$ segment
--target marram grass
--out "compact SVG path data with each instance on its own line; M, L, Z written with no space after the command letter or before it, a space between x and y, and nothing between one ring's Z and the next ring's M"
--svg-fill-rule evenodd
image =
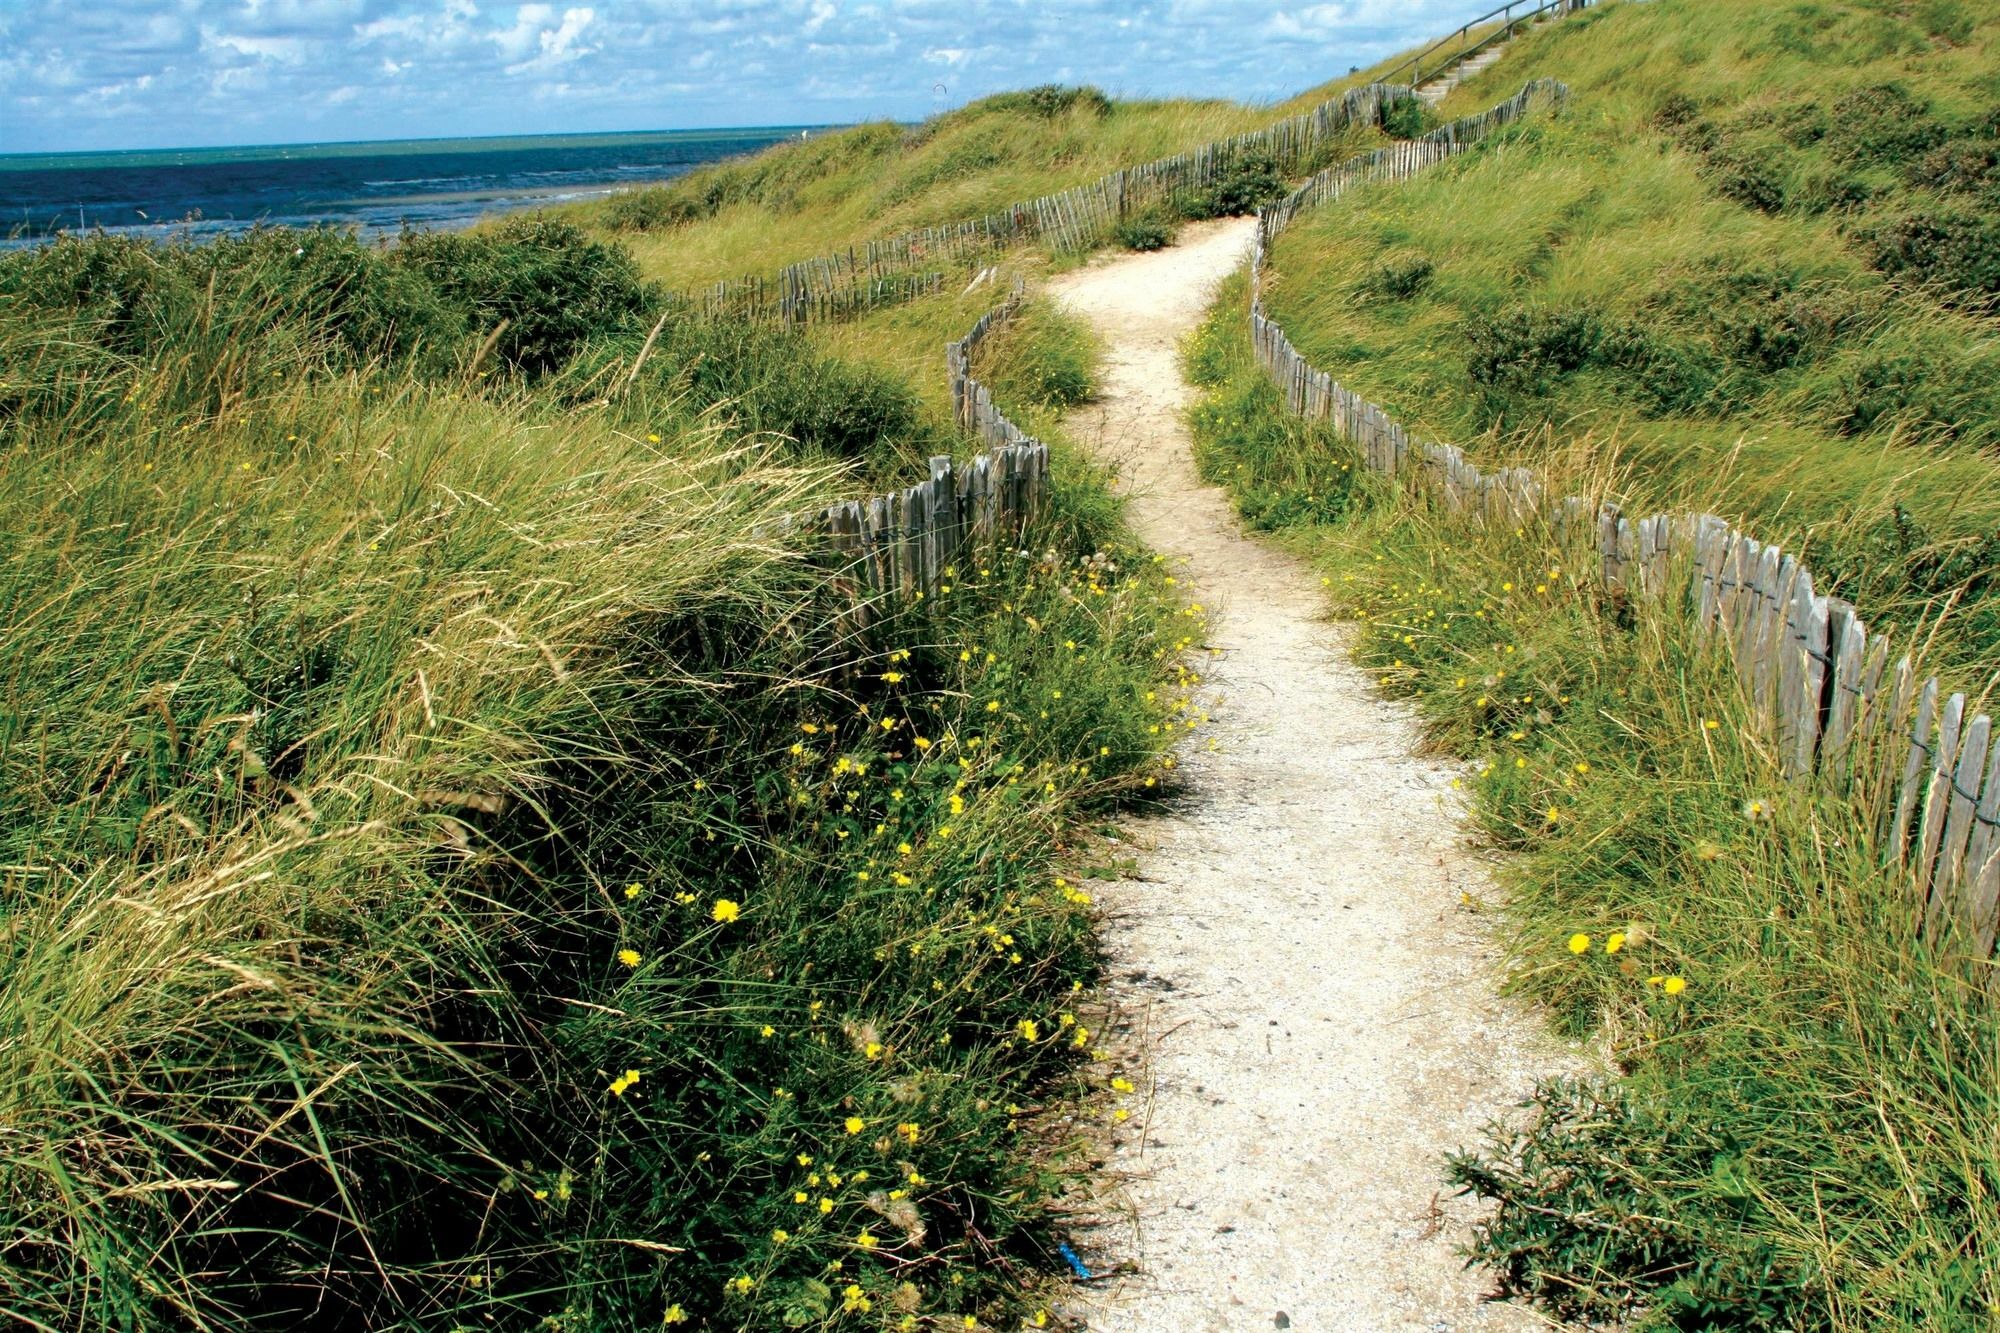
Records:
M1452 1184L1497 1204L1468 1255L1497 1272L1502 1290L1564 1318L1648 1329L1916 1329L1989 1327L2000 1314L2000 1021L1987 994L1993 967L1965 960L1955 939L1919 940L1912 890L1875 844L1867 811L1784 782L1772 738L1746 709L1733 668L1682 601L1615 598L1599 587L1589 534L1471 524L1370 473L1328 428L1294 422L1251 355L1241 276L1226 285L1187 358L1206 395L1194 410L1197 460L1206 477L1230 487L1245 515L1315 563L1334 609L1356 625L1355 655L1385 692L1411 701L1438 749L1463 763L1455 784L1498 860L1503 900L1466 899L1461 910L1490 915L1509 946L1513 985L1602 1056L1597 1075L1553 1083L1439 1170ZM1618 496L1634 514L1663 500L1649 453L1588 436L1515 450L1553 492ZM1725 474L1666 490L1696 508L1729 505L1734 479ZM1898 652L1948 641L1949 624L1898 629Z
M1305 357L1427 436L1463 444L1483 463L1508 461L1550 439L1612 440L1657 505L1702 505L1805 558L1827 588L1860 604L1871 621L1915 628L1953 604L1945 630L1955 660L1975 664L2000 644L2000 473L1995 466L2000 350L1976 249L1925 270L1895 240L1938 255L1993 221L1996 95L1989 74L1998 27L1989 6L1715 3L1612 4L1523 36L1499 67L1451 95L1471 109L1529 76L1558 76L1573 90L1563 115L1522 128L1409 182L1361 190L1301 217L1273 247L1265 304Z
M103 327L15 295L0 305L9 363L0 487L0 829L0 1307L26 1326L55 1329L861 1327L1031 1319L1056 1237L1052 1205L1083 1167L1053 1130L1107 1082L1079 996L1095 974L1087 886L1068 861L1078 818L1157 791L1186 717L1163 705L1194 627L1151 562L1121 545L1116 509L1087 470L1066 474L1048 526L951 572L948 590L857 638L833 580L776 534L780 520L867 484L827 452L743 430L744 414L784 406L705 398L694 364L734 345L660 338L641 377L633 328L600 330L540 379L493 368L471 343L429 360L345 360L338 313L276 316L213 287L201 307L131 306L214 336L110 341ZM895 409L877 456L956 437Z

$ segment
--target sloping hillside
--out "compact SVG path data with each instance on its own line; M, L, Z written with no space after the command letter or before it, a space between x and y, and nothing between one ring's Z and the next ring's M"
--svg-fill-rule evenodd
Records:
M1993 571L2000 555L2000 335L1990 313L2000 294L2000 180L2000 29L1989 10L1953 4L1706 5L1668 2L1608 7L1527 35L1496 69L1454 92L1450 108L1481 107L1533 75L1558 76L1572 87L1573 113L1402 187L1367 192L1302 220L1280 242L1268 303L1305 354L1428 433L1500 459L1548 432L1618 450L1650 501L1704 503L1804 552L1843 596L1908 626L1954 597L1953 641L1973 659L2000 649Z
M1500 522L1455 513L1420 480L1382 485L1335 427L1294 418L1251 352L1247 280L1226 286L1188 360L1209 393L1195 417L1204 474L1233 488L1244 517L1313 556L1380 686L1421 710L1434 744L1466 761L1462 789L1503 863L1518 986L1607 1053L1606 1075L1548 1084L1530 1124L1503 1124L1452 1164L1453 1179L1497 1206L1475 1249L1509 1292L1569 1321L1650 1329L1971 1329L2000 1320L2000 1039L1987 901L1926 906L1924 851L1904 854L1891 773L1839 792L1788 772L1752 685L1676 596L1638 597L1600 579L1596 537L1531 515ZM1460 443L1483 464L1533 467L1548 494L1616 498L1630 513L1712 511L1803 556L1889 643L1966 695L1965 717L1991 710L2000 622L2000 401L1992 271L2000 19L1988 5L1656 1L1607 5L1528 36L1446 107L1467 112L1539 75L1570 85L1566 111L1516 127L1407 181L1364 186L1298 216L1273 246L1262 292L1270 315L1311 362L1425 438ZM1991 786L2000 757L1981 728L1958 772L1930 785L1936 811ZM1944 740L1904 710L1884 750L1916 775Z
M626 240L648 274L674 287L691 287L748 274L768 274L793 261L923 227L976 218L1029 199L1089 182L1119 169L1174 155L1302 113L1368 79L1365 73L1335 81L1272 109L1215 101L1131 101L1110 99L1094 88L1048 87L993 96L913 126L879 123L832 132L698 171L668 185L632 192L572 211L577 219ZM1344 147L1329 145L1329 161Z
M785 521L926 453L971 446L895 369L831 356L792 331L668 319L626 255L559 224L532 220L380 250L336 234L269 231L203 248L82 238L0 260L0 828L0 1310L29 1327L147 1329L780 1327L904 1309L988 1325L1033 1316L1053 1253L1051 1204L1083 1165L1022 1134L1018 1104L1064 1109L1091 1093L1077 993L1094 975L1090 916L1067 845L1078 822L1158 783L1185 619L1161 573L1124 547L1116 507L1090 469L1063 468L1051 510L1019 539L1037 555L963 568L949 589L855 634L851 589ZM1038 353L1032 325L989 350L995 371Z

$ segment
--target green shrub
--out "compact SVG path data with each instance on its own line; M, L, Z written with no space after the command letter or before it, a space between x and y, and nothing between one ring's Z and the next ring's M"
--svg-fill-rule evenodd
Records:
M1939 285L1953 293L1984 299L2000 294L2000 212L1982 213L1945 206L1913 207L1900 214L1856 229L1856 235L1874 265L1885 273Z
M1383 132L1394 138L1408 140L1419 138L1437 126L1437 118L1427 103L1417 97L1402 97L1384 105L1381 116L1381 127Z
M1220 300L1183 349L1189 380L1207 390L1192 411L1196 468L1203 480L1230 488L1236 507L1248 524L1261 531L1301 530L1342 519L1358 504L1362 476L1354 450L1327 422L1307 422L1286 411L1275 389L1250 357L1238 326L1245 283L1240 274L1227 280Z
M1628 380L1619 386L1653 416L1706 413L1729 404L1718 391L1728 370L1720 354L1705 340L1677 336L1645 319L1622 321L1606 330L1594 357L1624 372Z
M613 230L642 232L671 229L714 214L716 201L692 194L687 189L668 186L653 186L618 192L604 203L602 213L604 224Z
M1597 350L1602 333L1599 318L1591 311L1579 307L1549 308L1514 305L1489 315L1474 314L1465 321L1464 334L1468 349L1468 374L1474 383L1491 388L1534 393L1546 392L1555 379L1588 365Z
M1416 296L1428 285L1435 271L1435 265L1429 257L1420 253L1395 254L1378 262L1365 271L1356 284L1355 290L1358 297L1375 301L1401 301Z
M420 276L446 301L465 311L481 336L497 333L496 352L508 365L531 375L555 370L590 339L640 321L650 301L632 258L621 247L594 240L573 224L530 217L511 219L488 234L429 232L408 235L392 253L393 263Z
M62 239L0 258L0 293L20 303L73 313L113 350L138 355L185 355L218 333L237 344L235 355L289 363L293 350L340 367L409 355L421 347L447 351L465 331L463 314L431 287L346 231L329 228L261 228L199 244L183 241L162 244L102 234Z
M1786 198L1783 162L1775 152L1749 143L1724 141L1707 155L1705 173L1718 193L1742 205L1765 212L1775 213L1785 206Z
M1937 146L1946 137L1946 128L1933 116L1928 105L1918 99L1899 83L1882 83L1858 89L1835 100L1830 107L1824 143L1837 159L1855 165L1878 165L1897 168Z
M1960 0L1922 0L1916 11L1917 21L1929 36L1954 44L1963 44L1971 38L1975 22Z
M1113 231L1113 240L1124 249L1139 252L1156 251L1172 244L1175 237L1175 222L1172 216L1160 210L1146 210L1129 215L1118 222Z
M640 326L653 300L624 249L593 240L570 224L527 218L486 233L408 233L391 248L364 244L348 231L266 227L209 242L156 244L103 235L68 239L0 257L0 299L76 322L76 336L123 355L173 366L173 400L219 404L273 370L314 373L392 364L425 378L446 372L491 333L500 362L530 376L554 371L589 342ZM82 343L73 339L67 347L83 356Z
M1862 208L1876 197L1877 191L1868 181L1841 168L1827 164L1810 163L1803 166L1786 197L1786 205L1801 213L1849 212Z
M2000 184L2000 142L1990 137L1963 137L1950 140L1933 148L1904 167L1904 178L1912 186L1956 193L1972 193Z
M1096 87L1048 84L987 97L965 110L969 111L1013 113L1021 112L1047 119L1057 119L1079 109L1097 118L1109 116L1114 108L1109 98Z
M1284 196L1287 191L1286 182L1272 156L1260 151L1251 150L1237 153L1219 167L1214 178L1202 187L1181 192L1175 199L1175 205L1183 218L1197 220L1250 214Z
M1669 132L1675 132L1696 121L1700 115L1700 106L1684 92L1674 91L1663 96L1656 104L1650 118L1651 123L1655 128Z
M1823 393L1822 406L1836 430L1845 435L1864 435L1894 427L1918 438L1952 438L1964 428L1990 425L1979 418L1996 407L1996 394L1989 385L1965 381L1951 373L1956 367L1937 366L1927 355L1912 351L1881 352L1870 349L1845 358L1837 367L1829 390Z
M101 233L87 236L64 234L48 244L0 255L0 293L16 311L27 308L73 315L94 328L96 339L121 353L139 351L155 344L159 330L146 325L165 316L168 307L195 300L186 274L175 253L139 239Z
M1564 1080L1538 1086L1526 1128L1494 1126L1482 1152L1453 1154L1447 1172L1450 1184L1496 1208L1474 1231L1472 1254L1498 1274L1501 1291L1533 1301L1567 1322L1622 1323L1639 1315L1639 1327L1664 1329L1797 1328L1808 1310L1801 1274L1781 1261L1773 1246L1733 1227L1730 1193L1747 1189L1742 1147L1722 1122L1635 1098L1608 1083ZM1697 1206L1663 1206L1661 1182L1685 1182L1706 1196Z
M977 369L999 399L1031 413L1057 415L1087 401L1094 391L1094 370L1099 351L1089 327L1044 300L1036 299L1011 321Z

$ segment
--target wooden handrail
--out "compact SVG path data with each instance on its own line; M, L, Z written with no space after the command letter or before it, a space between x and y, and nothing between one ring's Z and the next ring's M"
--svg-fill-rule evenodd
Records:
M1587 6L1592 0L1510 0L1503 4L1461 25L1459 29L1418 52L1381 77L1380 82L1395 83L1405 70L1409 70L1408 84L1413 87L1421 86L1425 77L1425 66L1433 54L1457 41L1462 44L1454 53L1431 64L1429 73L1433 77L1442 70L1468 59L1496 42L1511 37L1517 26L1552 10L1567 13ZM1463 44L1473 31L1498 17L1503 25L1468 45ZM1513 12L1517 7L1525 11L1517 17Z

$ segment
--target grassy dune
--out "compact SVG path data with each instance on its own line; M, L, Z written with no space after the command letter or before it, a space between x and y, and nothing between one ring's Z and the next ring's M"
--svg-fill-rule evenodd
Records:
M1071 848L1078 822L1157 786L1177 720L1159 705L1192 627L1149 562L1122 548L1116 506L1087 470L1068 469L1050 522L864 640L846 630L841 587L775 533L778 520L962 441L901 372L839 359L795 334L662 324L629 259L564 228L533 222L384 255L333 235L270 233L197 251L76 240L0 263L0 656L9 695L1 716L0 1307L32 1328L808 1327L847 1317L1003 1322L1035 1314L1034 1275L1052 1266L1052 1203L1081 1169L1029 1107L1061 1119L1100 1093L1080 991L1094 976L1088 901ZM1089 360L1028 328L995 347L997 379L1016 358Z
M271 232L199 249L80 240L0 261L0 1097L0 1310L41 1329L1005 1327L1032 1320L1112 1072L1092 1050L1088 825L1169 782L1194 619L1123 529L1109 487L1052 426L1090 386L1093 346L1040 303L988 345L980 373L1024 422L1057 435L1059 497L1046 522L865 638L850 632L841 584L780 532L784 515L903 481L924 456L973 449L948 418L939 353L996 295L958 290L807 333L668 318L658 285L693 285L1040 194L1306 109L1366 72L1277 106L1102 102L1086 90L1007 94L926 123L832 133L587 209L374 251L333 234ZM1512 860L1521 984L1613 1051L1621 1079L1554 1090L1532 1140L1494 1143L1453 1169L1503 1204L1481 1248L1515 1290L1563 1311L1660 1327L1977 1327L1996 1316L1995 1022L1952 959L1910 941L1907 908L1844 812L1786 796L1718 665L1662 612L1611 618L1539 533L1467 539L1364 483L1328 433L1286 421L1245 360L1237 288L1200 342L1202 466L1316 555L1364 627L1364 658L1476 766L1475 808ZM1869 613L1912 626L1953 596L1940 650L1969 665L1996 640L1980 545L1992 528L1990 318L1978 295L1990 25L1956 6L1660 4L1614 6L1525 39L1488 83L1553 73L1577 89L1570 118L1296 226L1279 256L1278 311L1316 360L1440 432L1600 477L1615 440L1629 494L1690 499L1802 541ZM1925 102L1924 177L1797 128L1848 91L1897 80ZM1564 366L1572 325L1599 359ZM1674 385L1721 389L1661 412Z
M1605 1075L1548 1086L1530 1125L1503 1128L1451 1164L1455 1182L1498 1203L1475 1248L1511 1292L1564 1317L1645 1329L1978 1329L2000 1320L2000 1022L1987 995L1993 964L1965 959L1958 937L1918 939L1912 890L1885 860L1867 809L1788 785L1727 664L1675 605L1605 598L1588 548L1538 526L1473 528L1364 473L1342 441L1291 421L1249 354L1242 279L1224 290L1188 361L1208 391L1195 416L1199 465L1235 492L1245 515L1315 559L1383 689L1414 701L1438 747L1467 761L1462 787L1502 863L1516 985L1608 1055ZM1926 218L1977 232L1992 186L1940 184L1940 170L1980 171L1991 135L1993 19L1974 7L1661 3L1608 7L1530 36L1448 109L1472 110L1529 76L1554 75L1573 87L1563 120L1532 124L1408 184L1363 191L1298 219L1276 247L1268 304L1303 353L1424 432L1542 472L1553 493L1619 494L1633 509L1707 508L1796 547L1878 626L1989 707L1999 606L1993 320L1977 262L1917 275L1881 242Z
M1999 340L1987 309L1997 290L1973 259L1947 272L1911 273L1886 239L1944 219L2000 218L2000 173L1975 188L1941 188L1937 173L1996 156L1990 121L2000 101L1986 74L2000 30L1990 20L1958 30L1935 5L1898 19L1865 5L1709 7L1670 3L1620 6L1527 37L1498 69L1453 95L1469 106L1528 75L1554 75L1572 84L1572 112L1406 186L1370 191L1301 220L1279 243L1269 304L1307 356L1428 432L1503 459L1548 439L1592 438L1627 459L1642 503L1707 505L1805 553L1842 594L1909 625L1954 596L1981 603L2000 555ZM1952 625L1967 655L1990 654L2000 637L1994 610L1966 605Z
M1096 179L1108 172L1261 126L1273 118L1268 111L1217 101L1110 102L1091 90L1073 92L1038 103L1021 94L990 98L912 127L878 122L774 148L748 159L704 168L665 187L629 193L582 211L593 222L625 234L646 272L677 288L750 273L771 273L791 262L880 236L983 215L1017 202Z
M1368 79L1365 72L1313 89L1275 108L1197 100L1111 101L1094 89L1053 87L990 97L916 125L869 124L775 147L749 158L703 168L665 186L642 189L564 211L562 215L625 241L648 275L678 289L748 274L770 274L795 261L926 226L977 218L1023 201L1091 182L1118 169L1171 156L1302 113Z

